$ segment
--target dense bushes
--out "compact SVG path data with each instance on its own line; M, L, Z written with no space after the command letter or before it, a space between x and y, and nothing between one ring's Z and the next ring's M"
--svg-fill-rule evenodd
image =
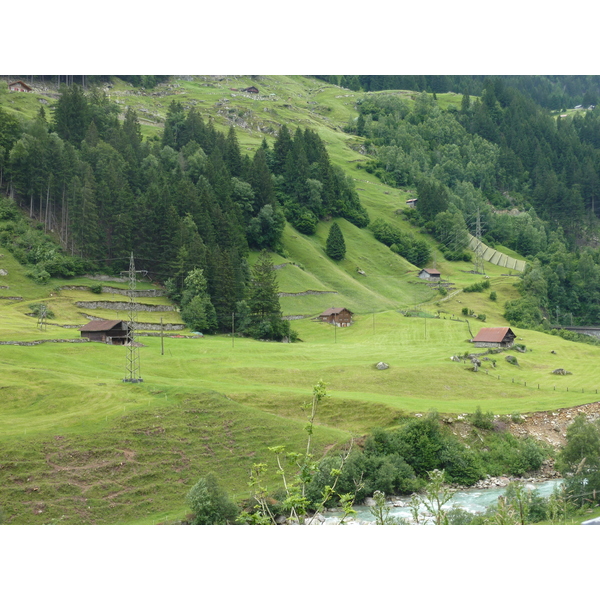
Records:
M0 198L0 243L10 251L19 263L27 267L25 274L41 285L47 283L51 277L72 277L84 274L89 266L85 261L77 257L67 255L57 243L49 236L37 228L30 227L13 202L6 198Z
M463 291L468 293L475 292L482 292L490 288L490 283L489 279L485 280L464 288Z
M431 257L430 249L425 241L416 239L409 233L405 233L396 227L387 223L381 219L377 219L371 223L370 227L376 239L389 247L394 252L404 257L406 260L415 265L421 267L427 263Z
M517 438L508 433L494 430L497 426L492 413L483 414L479 407L470 421L485 434L473 434L467 446L442 426L436 413L432 413L423 418L412 419L399 429L392 431L376 428L365 440L363 450L354 449L343 465L341 457L329 456L322 460L309 486L308 497L313 503L318 501L325 486L333 484L332 469L341 469L336 489L338 493L356 493L356 502L360 502L378 490L388 495L399 494L406 495L419 490L425 485L429 473L435 470L444 470L447 483L469 486L486 476L512 475L519 476L540 468L549 451L538 442L530 438Z

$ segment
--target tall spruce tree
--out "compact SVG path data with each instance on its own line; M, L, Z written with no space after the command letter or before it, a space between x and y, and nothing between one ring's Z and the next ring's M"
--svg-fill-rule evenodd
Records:
M271 256L267 251L263 250L252 270L250 286L250 296L248 302L251 311L248 333L253 337L260 339L270 339L279 340L290 335L289 322L281 320L281 309L278 294L278 286Z
M344 238L340 228L335 221L330 228L328 237L326 243L326 252L329 257L337 261L341 260L345 257L346 249Z

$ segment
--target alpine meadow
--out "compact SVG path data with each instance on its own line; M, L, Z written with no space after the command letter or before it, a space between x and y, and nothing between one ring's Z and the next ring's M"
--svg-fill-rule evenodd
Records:
M573 524L600 517L600 245L600 76L266 76L18 76L0 81L0 524L318 524L361 522L356 507L367 506L376 524ZM468 511L450 501L456 490L504 488L497 501L484 511ZM533 483L558 480L553 493L540 496ZM393 516L399 506L411 517Z

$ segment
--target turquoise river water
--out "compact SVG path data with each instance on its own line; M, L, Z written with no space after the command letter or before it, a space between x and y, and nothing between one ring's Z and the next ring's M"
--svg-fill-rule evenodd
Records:
M505 493L506 487L497 487L488 489L469 489L456 492L448 503L444 507L448 509L457 506L472 513L483 513L491 505L495 504L499 496ZM535 488L542 497L549 497L563 479L557 479L538 483L527 483L526 487ZM358 514L350 522L354 524L366 523L365 524L373 523L375 519L367 506L354 506ZM404 518L412 523L411 510L407 507L392 507L388 516ZM342 513L332 512L325 513L326 520L324 524L335 524L339 522ZM410 497L402 497L401 501L408 503ZM424 514L427 510L422 504L420 512Z

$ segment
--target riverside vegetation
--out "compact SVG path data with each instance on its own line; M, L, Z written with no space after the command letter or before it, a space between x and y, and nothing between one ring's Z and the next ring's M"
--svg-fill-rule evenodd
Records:
M176 82L144 79L182 92L181 97L131 93L131 85L113 78L109 96L100 89L63 88L48 112L36 106L35 94L16 97L0 90L0 217L1 283L10 288L2 302L2 340L53 339L57 333L37 330L30 305L46 304L56 326L82 322L74 302L105 294L84 273L116 274L127 266L130 248L136 248L136 265L164 284L170 299L147 298L149 304L175 303L182 310L169 317L190 332L216 333L201 340L172 340L163 359L156 339L144 339L143 364L152 377L137 391L118 383L122 355L93 344L40 345L30 349L3 346L2 433L6 457L2 464L4 522L146 522L182 518L187 490L204 474L196 499L226 490L240 502L249 496L243 482L255 464L272 464L285 456L267 450L281 439L308 463L313 474L300 495L315 510L327 485L349 501L369 494L417 490L427 486L429 473L443 470L447 482L465 485L486 473L527 473L548 450L532 440L521 440L481 428L467 449L447 434L434 416L411 420L409 414L434 409L444 414L475 413L478 405L502 415L594 402L596 347L575 343L593 338L550 329L550 324L594 324L600 267L598 251L588 244L596 232L597 111L556 119L517 90L491 79L483 83L480 100L459 89L460 94L402 93L350 94L331 84L300 77L264 77L260 97L230 91L231 82L205 78ZM499 360L491 373L468 373L447 357L466 352L467 324L449 317L462 314L467 302L467 313L493 326L511 324L529 349L516 368ZM515 288L500 267L486 264L487 280L474 272L466 241L475 228L477 214L488 245L516 257L528 256L529 266ZM310 461L304 453L297 408L308 388L321 377L327 380L331 396L316 421ZM355 325L342 332L304 319L283 322L279 315L311 317L332 303L355 311ZM468 297L414 283L416 271L432 262ZM558 389L548 367L550 349L571 372L570 389ZM271 468L253 473L255 486L275 490L280 477ZM404 318L397 311L425 302L432 320ZM124 318L110 309L89 309L97 318ZM372 366L384 357L393 367L377 374ZM88 286L89 292L60 290L70 282ZM416 430L424 441L423 453L410 445ZM304 342L273 346L252 338ZM416 209L398 210L417 195ZM78 337L77 331L63 329L59 337ZM231 473L218 483L208 473ZM158 323L161 315L153 312L146 320ZM53 365L45 380L38 372ZM350 440L364 438L349 451Z

